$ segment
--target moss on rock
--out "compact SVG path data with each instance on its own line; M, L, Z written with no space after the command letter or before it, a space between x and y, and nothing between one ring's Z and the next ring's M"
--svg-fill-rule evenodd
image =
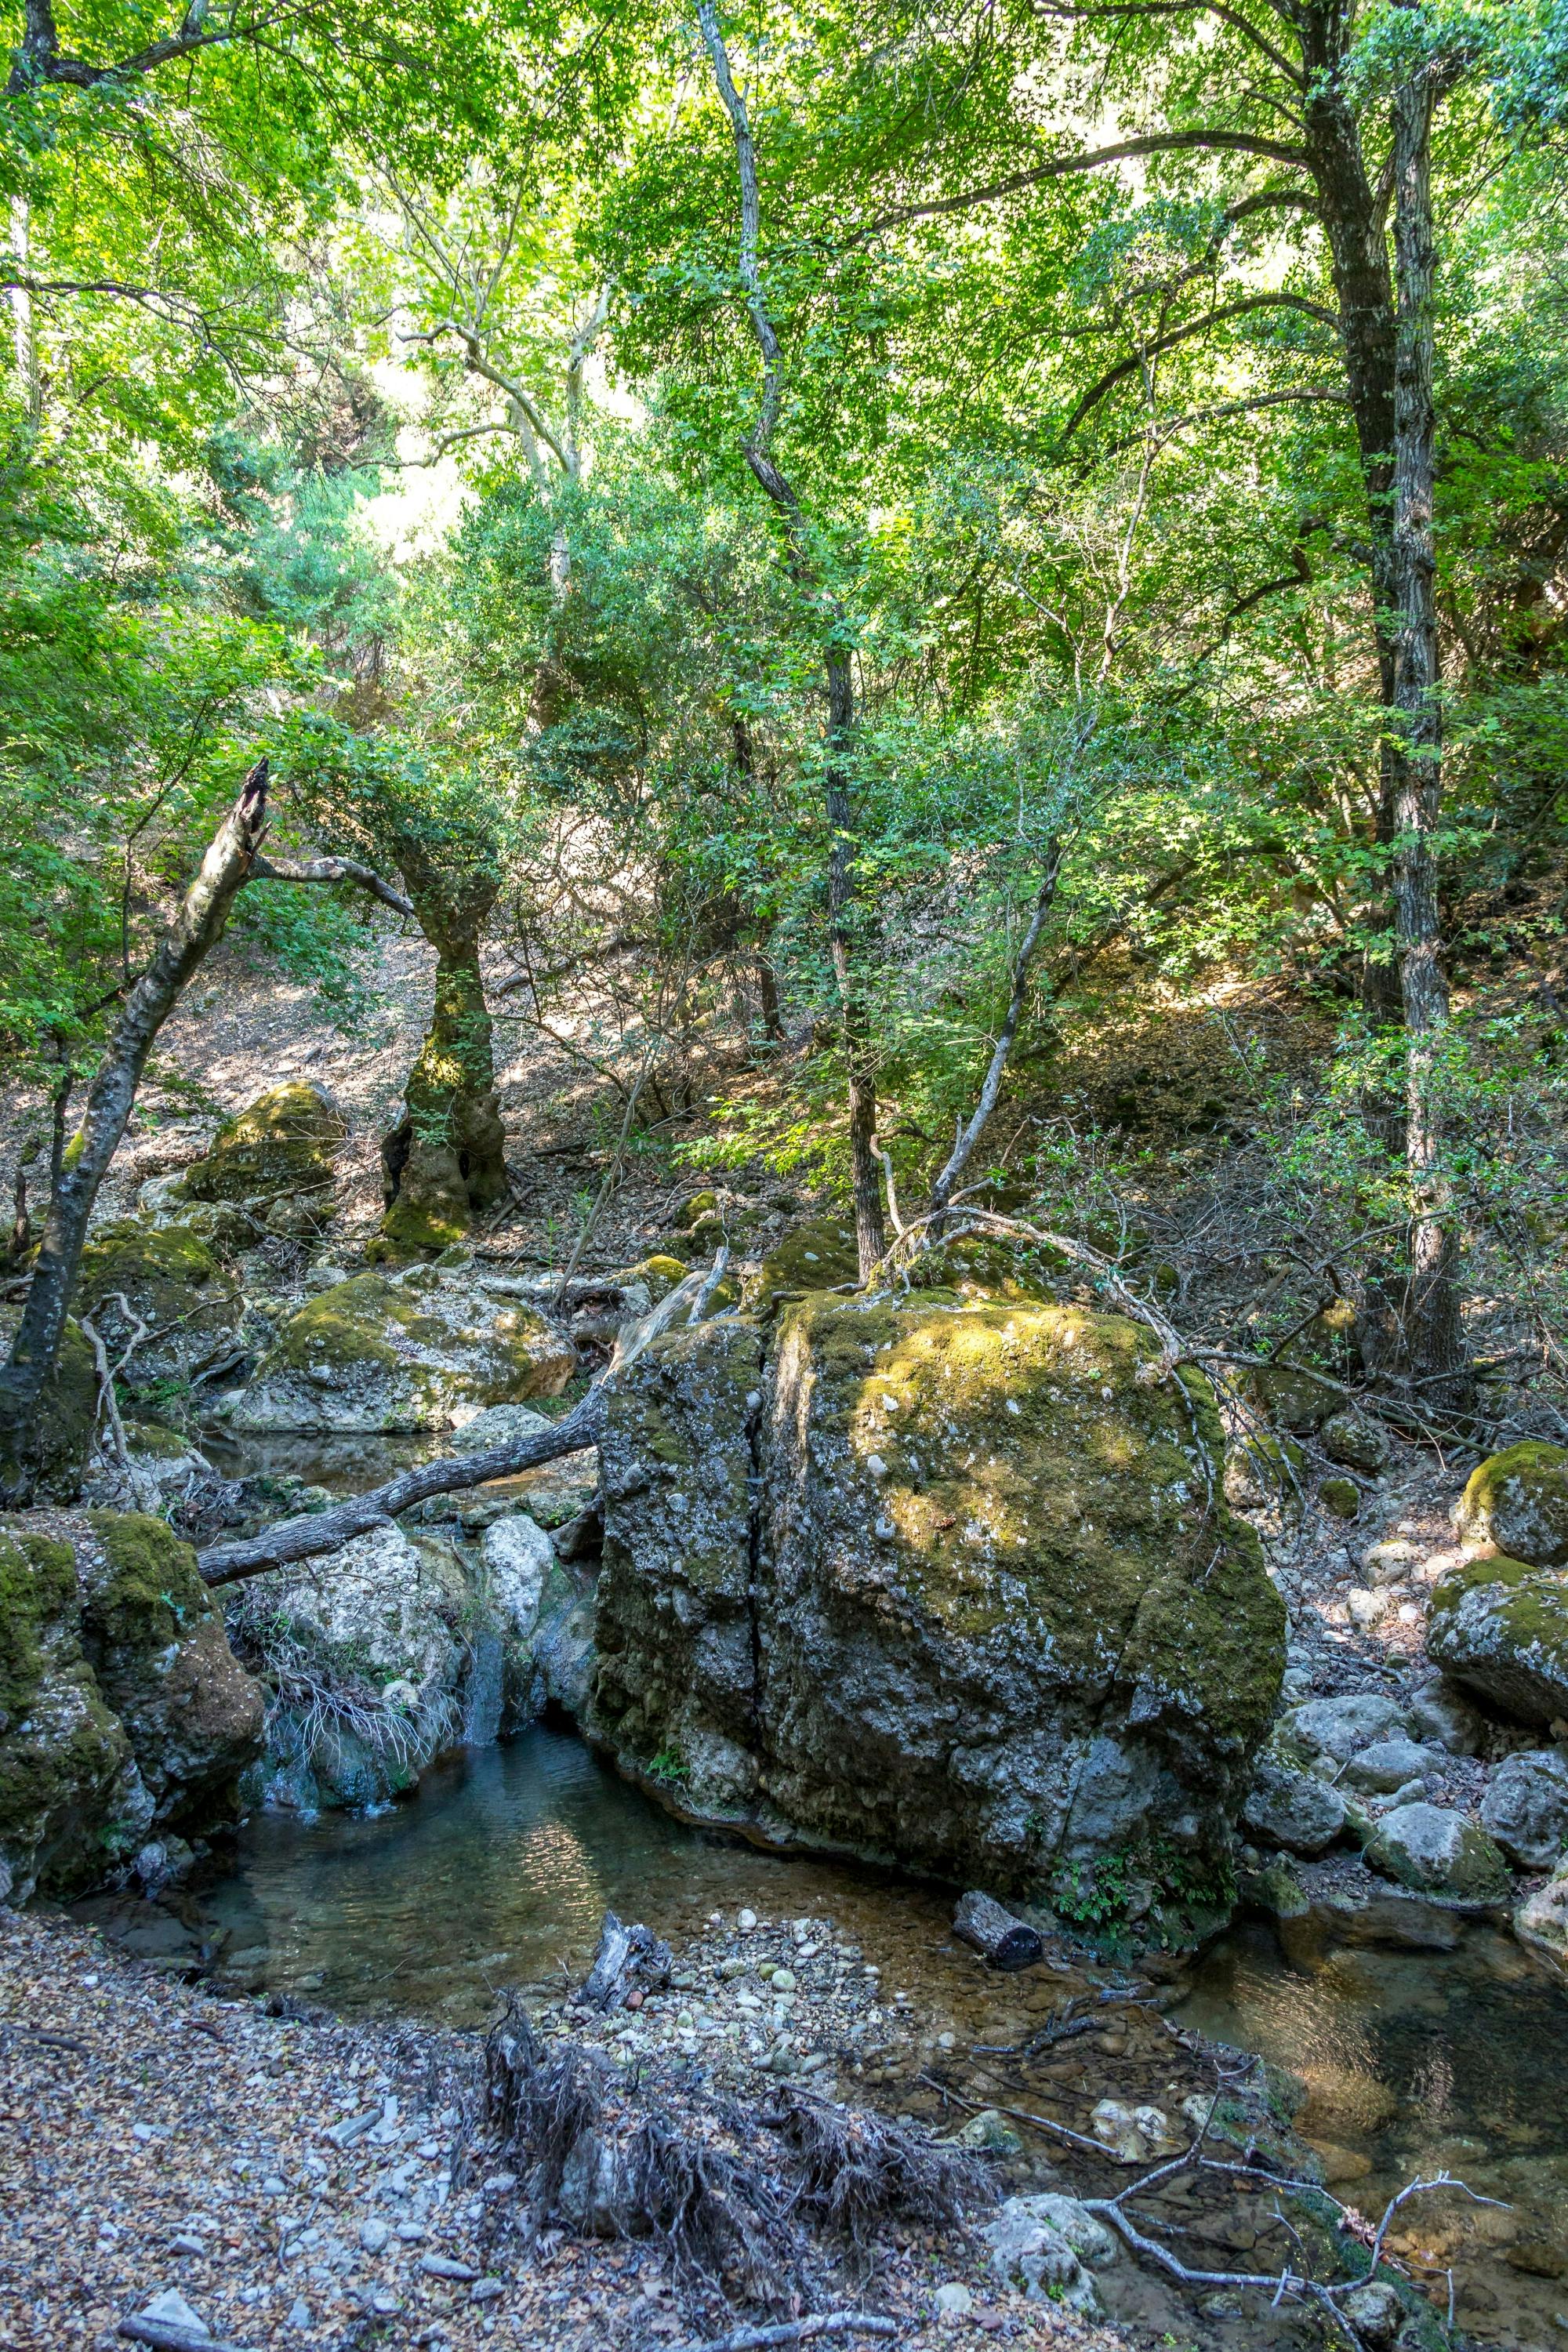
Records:
M1459 1531L1468 1539L1495 1545L1499 1551L1539 1569L1568 1566L1568 1450L1542 1442L1527 1440L1480 1464L1468 1481L1459 1509Z
M1487 1554L1451 1568L1434 1588L1427 1630L1428 1655L1460 1681L1510 1714L1526 1722L1549 1723L1568 1713L1568 1571L1542 1568L1500 1554Z
M316 1296L283 1323L233 1419L246 1429L407 1432L450 1426L459 1412L560 1393L578 1368L571 1343L533 1309L510 1297L491 1298L466 1272L419 1265L400 1274L361 1275Z
M858 1263L853 1223L842 1217L824 1217L798 1224L784 1235L744 1279L744 1302L749 1312L768 1315L784 1297L812 1293L858 1280Z
M73 1606L77 1591L74 1557L68 1544L35 1534L0 1535L0 1732L22 1715L43 1676L48 1632Z
M308 1082L293 1081L272 1087L221 1126L209 1150L186 1171L184 1181L189 1197L201 1201L255 1201L303 1192L330 1193L334 1171L334 1154L348 1132L345 1118L322 1089Z
M121 1376L133 1393L170 1383L187 1385L205 1365L231 1349L243 1310L243 1300L206 1236L180 1222L157 1224L121 1219L97 1229L85 1247L75 1294L80 1311L89 1315L112 1356L121 1358L136 1333L135 1318L145 1327Z

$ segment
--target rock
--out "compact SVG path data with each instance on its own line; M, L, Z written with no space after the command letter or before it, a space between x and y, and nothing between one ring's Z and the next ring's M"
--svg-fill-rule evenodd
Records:
M1371 1588L1351 1588L1346 1596L1346 1606L1352 1621L1363 1627L1370 1627L1381 1622L1394 1604L1386 1592Z
M1437 1675L1423 1685L1410 1696L1408 1710L1412 1729L1420 1738L1458 1756L1475 1756L1479 1751L1485 1728L1483 1718L1457 1685Z
M1359 1513L1361 1503L1360 1491L1351 1479L1327 1476L1319 1486L1319 1501L1333 1517L1345 1521L1352 1520Z
M606 1278L626 1292L642 1286L647 1293L650 1307L658 1303L683 1279L689 1269L686 1262L678 1256L666 1254L655 1254L627 1267L616 1270Z
M1092 2269L1103 2269L1117 2260L1121 2243L1110 2228L1077 2199L1066 2194L1042 2192L1025 2200L1037 2217L1058 2231L1084 2264Z
M35 1889L59 1899L86 1892L145 1848L153 1825L194 1834L235 1815L238 1778L260 1748L264 1693L235 1660L191 1552L161 1520L138 1514L93 1511L62 1536L56 1520L46 1534L23 1515L0 1522L0 1852L18 1902Z
M138 2316L151 2322L161 2323L163 2326L185 2329L197 2339L211 2337L211 2330L186 2299L177 2290L163 2291L142 2307Z
M1005 2156L1019 2154L1025 2146L1022 2137L1015 2126L998 2109L984 2109L970 2117L959 2130L950 2136L949 2144L974 2152Z
M362 2250L373 2254L380 2253L387 2245L391 2233L388 2223L377 2218L372 2218L361 2222L358 2232L358 2241Z
M971 2289L961 2281L945 2282L937 2288L933 2297L933 2307L940 2319L955 2320L970 2314L974 2308L975 2299Z
M120 1378L132 1396L153 1391L187 1390L211 1367L232 1358L244 1311L243 1297L207 1241L187 1224L124 1220L104 1224L90 1235L83 1252L76 1295L79 1311L89 1314L113 1361L124 1356L139 1321L147 1328Z
M1248 1830L1274 1844L1308 1857L1322 1853L1344 1829L1346 1806L1337 1791L1314 1775L1298 1769L1267 1751L1258 1760L1253 1785L1242 1808L1241 1821Z
M499 1628L479 1609L473 1585L451 1546L437 1535L411 1538L392 1524L357 1538L323 1559L269 1573L233 1591L227 1608L235 1644L264 1672L276 1689L265 1757L246 1778L247 1800L305 1811L370 1805L413 1787L428 1763L473 1728L478 1745L496 1737L502 1704L498 1673L490 1723L470 1726L468 1704L474 1664L485 1654L479 1635L488 1629L499 1661ZM384 1694L393 1685L411 1687L416 1703L388 1705Z
M1376 1423L1357 1413L1346 1411L1332 1412L1319 1430L1319 1442L1330 1460L1371 1478L1387 1465L1392 1448L1385 1434Z
M1229 1822L1271 1712L1283 1666L1283 1611L1253 1535L1214 1501L1223 1443L1210 1391L1158 1375L1153 1342L1131 1323L1072 1307L969 1305L916 1293L905 1302L818 1296L784 1309L773 1336L742 1317L657 1340L614 1393L602 1449L605 1528L592 1729L634 1773L668 1759L678 1771L681 1810L773 1838L890 1857L1093 1917L1157 1904L1229 1887Z
M1469 1541L1489 1544L1509 1558L1539 1569L1568 1566L1568 1449L1527 1440L1482 1463L1467 1482L1458 1514L1459 1533Z
M1110 2098L1100 2100L1090 2113L1090 2128L1094 2137L1119 2163L1131 2164L1151 2161L1178 2152L1184 2143L1173 2131L1171 2120L1163 2110L1151 2105L1135 2105Z
M1356 1753L1344 1767L1343 1780L1349 1787L1371 1793L1389 1793L1401 1789L1413 1780L1419 1783L1426 1773L1441 1760L1402 1735L1374 1743Z
M243 1202L254 1207L274 1200L320 1202L321 1223L331 1212L335 1153L349 1131L345 1118L323 1090L310 1082L290 1081L269 1089L221 1126L207 1153L184 1171L184 1189L189 1199L205 1202Z
M1406 1539L1396 1538L1382 1539L1366 1548L1360 1556L1360 1565L1370 1584L1383 1589L1406 1581L1415 1567L1423 1556L1421 1548Z
M743 1279L742 1300L748 1313L767 1318L784 1299L830 1288L859 1278L854 1223L845 1219L829 1217L801 1223L784 1235Z
M543 1588L555 1564L554 1548L548 1534L527 1515L519 1513L491 1524L483 1536L481 1552L490 1591L511 1639L520 1645L529 1645L536 1630Z
M501 1444L544 1433L552 1425L547 1416L521 1404L508 1403L478 1410L462 1418L464 1409L458 1408L449 1448L455 1455L484 1452Z
M92 1348L73 1317L66 1321L54 1365L45 1384L35 1435L37 1449L31 1467L37 1471L37 1496L40 1503L74 1503L81 1494L98 1411L99 1386ZM8 1349L19 1316L19 1308L0 1312L0 1347Z
M1376 1870L1417 1891L1484 1904L1505 1901L1510 1887L1507 1864L1491 1838L1458 1813L1424 1801L1402 1805L1384 1816L1366 1851L1366 1861Z
M1362 1748L1406 1728L1405 1714L1393 1701L1376 1694L1355 1695L1310 1700L1289 1714L1280 1725L1281 1736L1306 1751L1343 1763Z
M1517 1752L1504 1759L1493 1774L1480 1810L1481 1824L1517 1866L1529 1871L1552 1871L1560 1864L1568 1847L1568 1749L1554 1748Z
M980 2231L990 2249L993 2267L1005 2286L1023 2292L1030 2301L1058 2303L1084 2315L1098 2312L1100 2301L1087 2269L1060 2230L1037 2209L1041 2200L1028 2197L1007 2199Z
M1568 1972L1568 1866L1559 1871L1516 1908L1513 1921L1515 1936L1530 1949Z
M953 1917L954 1933L1002 1971L1016 1971L1037 1963L1043 1958L1044 1945L1038 1932L1020 1921L992 1898L975 1890L963 1895Z
M492 1299L464 1272L416 1265L400 1273L363 1274L310 1299L284 1322L231 1416L234 1428L250 1432L395 1433L447 1428L478 1410L560 1392L578 1368L571 1344L530 1306L510 1298Z
M1392 2345L1405 2318L1405 2307L1395 2288L1384 2280L1373 2279L1362 2284L1344 2296L1339 2306L1348 2322L1371 2347Z
M1465 1561L1446 1572L1434 1589L1427 1631L1427 1654L1470 1688L1521 1721L1547 1724L1568 1713L1568 1575L1497 1553Z
M1240 1375L1240 1384L1268 1421L1298 1436L1314 1433L1331 1417L1337 1406L1333 1387L1313 1377L1310 1370L1287 1363L1249 1369Z

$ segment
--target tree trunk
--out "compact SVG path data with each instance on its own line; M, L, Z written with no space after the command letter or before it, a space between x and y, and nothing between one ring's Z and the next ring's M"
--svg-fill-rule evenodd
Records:
M491 1024L485 999L477 934L432 933L428 921L423 926L438 950L434 1006L429 1031L406 1084L405 1115L382 1142L387 1207L383 1234L394 1253L437 1251L463 1239L474 1216L508 1197L505 1139L494 1075Z
M7 1360L0 1370L0 1498L12 1507L27 1503L36 1488L39 1467L38 1423L43 1390L57 1359L91 1211L110 1160L125 1130L143 1067L153 1041L195 970L222 935L236 894L247 881L266 828L268 763L264 758L253 767L232 810L212 841L183 903L146 971L127 997L89 1091L80 1127L67 1151L53 1192L29 1291Z
M826 808L830 830L828 866L829 945L840 998L847 1063L852 1186L859 1276L863 1283L886 1253L886 1238L879 1165L876 1155L877 1091L865 1005L858 974L853 936L855 886L851 858L853 840L846 765L854 730L853 678L849 653L832 646L826 656L829 707L828 764L825 778Z
M1441 965L1436 843L1442 797L1440 679L1433 529L1436 459L1432 307L1436 258L1430 194L1430 149L1436 84L1430 68L1417 70L1396 94L1394 106L1394 239L1399 320L1395 390L1393 550L1398 628L1391 746L1394 796L1394 903L1405 1035L1405 1142L1410 1196L1410 1288L1405 1318L1407 1369L1426 1402L1440 1412L1464 1405L1470 1389L1456 1277L1458 1246L1452 1199L1441 1156L1441 1041L1448 1018L1448 993Z

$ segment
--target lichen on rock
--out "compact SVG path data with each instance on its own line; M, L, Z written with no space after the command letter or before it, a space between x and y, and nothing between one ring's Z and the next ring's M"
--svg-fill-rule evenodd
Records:
M1214 1395L1200 1379L1165 1374L1150 1337L1131 1323L1072 1307L818 1296L786 1308L771 1348L762 1326L727 1318L657 1343L613 1402L605 1444L605 1556L594 1726L626 1765L674 1794L681 1808L778 1837L885 1857L1040 1901L1094 1922L1153 1912L1226 1897L1230 1819L1271 1716L1283 1667L1283 1612L1251 1532L1231 1517L1217 1489L1222 1443Z
M1502 1554L1538 1569L1568 1566L1568 1449L1541 1442L1524 1441L1481 1463L1468 1478L1459 1507L1459 1530L1468 1540L1490 1545Z
M512 1297L490 1297L468 1272L416 1265L403 1272L360 1275L316 1295L282 1324L232 1415L235 1427L253 1432L395 1433L446 1428L485 1408L559 1393L578 1368L572 1343L534 1309Z

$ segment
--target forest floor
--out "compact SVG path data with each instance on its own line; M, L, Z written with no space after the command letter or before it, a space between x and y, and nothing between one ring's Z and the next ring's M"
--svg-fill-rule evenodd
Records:
M532 2249L513 2226L516 2179L478 2134L481 2041L409 2021L348 2023L318 2011L289 2016L164 1977L63 1918L0 1910L0 2347L46 2352L77 2345L108 2352L121 2321L152 2306L179 2321L179 2300L221 2343L249 2347L418 2347L421 2352L481 2352L505 2345L562 2352L660 2352L723 2336L730 2324L673 2284L664 2249L652 2242L546 2236ZM1120 2331L1001 2288L977 2236L965 2230L882 2231L864 2285L827 2260L813 2283L833 2308L863 2308L897 2318L900 2352L992 2340L1026 2352L1128 2352ZM942 2286L966 2285L971 2301L961 2315L939 2311Z

